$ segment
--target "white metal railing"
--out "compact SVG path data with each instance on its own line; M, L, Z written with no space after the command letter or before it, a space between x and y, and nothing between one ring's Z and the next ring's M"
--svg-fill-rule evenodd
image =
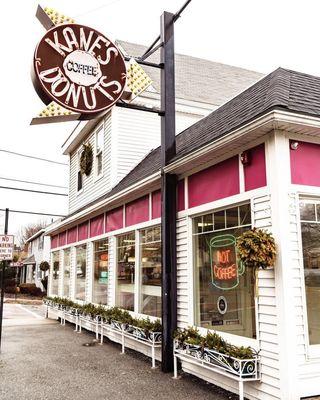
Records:
M178 378L178 359L203 368L235 380L238 381L239 391L239 399L244 400L244 382L253 381L257 381L261 379L260 364L260 357L258 354L249 359L240 359L224 354L212 349L204 348L200 346L192 345L185 343L180 343L176 340L174 340L174 377Z

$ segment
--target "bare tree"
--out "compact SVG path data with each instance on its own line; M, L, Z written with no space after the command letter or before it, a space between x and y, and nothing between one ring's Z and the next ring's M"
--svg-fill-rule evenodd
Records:
M36 233L43 228L47 226L47 223L44 221L39 221L35 223L31 223L27 225L22 227L18 235L18 239L22 247L25 245L27 240Z

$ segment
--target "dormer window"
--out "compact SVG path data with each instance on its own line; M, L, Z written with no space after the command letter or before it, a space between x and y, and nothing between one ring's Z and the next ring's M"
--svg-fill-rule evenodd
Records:
M102 175L103 171L103 155L104 139L104 135L103 124L99 126L99 127L95 134L95 145L96 143L95 150L95 166L96 176L99 177Z

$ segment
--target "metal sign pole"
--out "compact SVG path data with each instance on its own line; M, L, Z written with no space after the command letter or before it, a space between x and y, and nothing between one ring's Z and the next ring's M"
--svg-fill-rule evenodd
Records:
M0 308L0 353L1 351L2 329L3 314L4 294L5 271L7 266L7 261L5 260L3 261L2 262L2 266L1 285L1 289ZM8 224L9 214L9 210L7 207L5 210L5 222L4 235L8 234Z
M174 14L166 12L161 15L161 62L164 66L161 72L161 109L164 113L161 117L161 200L162 214L161 220L162 238L162 372L173 372L173 333L177 325L177 304L176 271L176 190L177 180L176 175L166 173L164 169L170 162L176 153L175 136L175 86L174 63Z

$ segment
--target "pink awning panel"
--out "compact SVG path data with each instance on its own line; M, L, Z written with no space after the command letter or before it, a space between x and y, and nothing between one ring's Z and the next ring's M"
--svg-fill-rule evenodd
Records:
M248 151L249 155L249 163L244 166L244 173L245 191L247 191L266 186L267 182L266 173L265 148L265 144L261 144L253 148Z
M67 244L66 243L67 232L65 231L59 234L59 246L63 246Z
M100 235L104 233L104 214L102 214L98 216L91 219L90 220L90 237L92 237Z
M54 235L56 236L52 236L51 239L51 248L54 248L58 247L58 243L59 235Z
M144 222L149 220L149 196L147 195L145 196L140 198L126 205L125 222L125 226L129 226Z
M296 184L312 186L320 186L320 169L317 167L320 163L320 145L311 143L303 142L298 141L298 146L296 150L290 149L291 177L292 184Z
M76 225L74 228L68 229L67 234L67 244L69 244L77 242L77 234L78 230Z
M234 195L239 193L239 165L238 156L235 156L211 167L201 171L188 177L189 208L193 207L227 197Z
M185 188L184 179L183 179L179 181L178 180L177 191L177 211L181 211L185 209Z
M152 219L159 218L161 217L161 191L159 190L152 193Z
M78 226L78 241L84 240L88 238L88 228L89 222L87 221L79 225Z
M110 211L106 214L106 222L105 231L108 232L123 228L123 207L120 207Z

